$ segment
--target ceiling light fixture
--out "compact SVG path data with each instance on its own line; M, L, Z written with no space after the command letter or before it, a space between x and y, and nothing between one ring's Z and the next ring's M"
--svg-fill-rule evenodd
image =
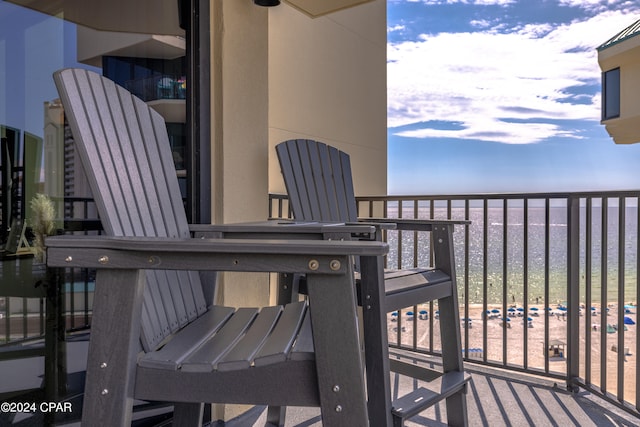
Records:
M254 0L254 2L256 5L268 7L278 6L280 4L280 0Z

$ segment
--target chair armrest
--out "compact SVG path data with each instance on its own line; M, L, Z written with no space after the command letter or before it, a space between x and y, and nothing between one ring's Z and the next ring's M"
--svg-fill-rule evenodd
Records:
M369 225L376 227L376 229L381 230L397 230L397 224L388 220L384 218L358 218L358 224Z
M355 237L366 240L375 240L376 225L370 224L303 221L302 221L280 220L225 224L193 224L188 227L195 237L225 238L242 239L252 238L259 239L298 239L323 240Z
M363 221L364 223L379 224L394 224L396 227L391 229L414 231L432 231L434 226L442 226L465 225L471 224L471 221L467 220L427 219L395 218L359 218L359 221Z
M345 274L350 264L346 259L350 256L381 256L387 254L388 248L386 243L371 241L280 240L264 239L194 239L94 236L54 236L46 239L47 253L47 265L51 267L76 267L110 269L152 269L281 272L300 273ZM347 262L333 263L337 258L341 258Z

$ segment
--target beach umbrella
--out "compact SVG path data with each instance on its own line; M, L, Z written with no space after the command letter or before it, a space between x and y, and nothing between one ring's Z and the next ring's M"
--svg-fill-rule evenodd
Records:
M629 317L627 316L625 316L624 319L624 324L629 325L634 325L635 323L635 321Z
M537 311L540 310L536 307L530 307L530 311Z
M494 313L500 313L500 310L498 309L492 309L491 312Z
M408 316L412 316L414 315L413 311L409 311L405 314Z
M526 319L530 322L533 321L533 318L529 317Z
M513 307L509 307L507 311L511 312L515 312L516 311Z
M522 312L524 311L524 308L523 307L519 307L518 306L517 311Z
M567 311L567 307L563 306L560 306L559 305L558 310L563 311Z
M428 314L428 311L426 310L422 310L418 313L421 315L425 315Z

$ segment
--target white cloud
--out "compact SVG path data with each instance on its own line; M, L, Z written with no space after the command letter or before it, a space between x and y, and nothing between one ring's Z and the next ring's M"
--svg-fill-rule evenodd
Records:
M490 21L486 20L487 19L484 19L480 20L474 20L470 21L470 23L473 27L480 28L486 28L490 26L491 25Z
M619 11L623 11L626 9L637 9L637 0L558 0L558 3L563 6L581 8L592 13L599 13L615 9Z
M422 129L401 132L405 136L422 137L426 136L477 139L507 143L534 143L554 136L581 137L578 132L569 132L558 125L550 124L549 120L600 120L600 95L582 97L581 103L572 103L570 88L600 84L600 72L595 48L634 21L634 16L620 11L609 11L582 22L576 22L556 27L548 25L528 25L506 33L497 33L489 29L478 33L445 33L421 36L420 40L388 45L388 127L395 127L430 121L449 121L461 123L461 129L455 130Z
M399 31L401 31L405 29L407 27L404 25L396 25L393 27L388 27L387 30L388 33Z
M512 4L517 2L517 0L405 0L408 2L420 2L429 5L457 4L462 3L462 4L481 5L505 5ZM398 1L402 3L402 0Z

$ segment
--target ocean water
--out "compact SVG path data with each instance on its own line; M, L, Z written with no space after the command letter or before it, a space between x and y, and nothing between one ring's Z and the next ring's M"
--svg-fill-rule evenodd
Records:
M500 200L495 205L489 204L485 214L484 207L469 207L469 218L472 222L467 231L464 226L456 226L454 237L460 300L482 304L485 293L488 304L502 304L503 298L510 304L523 304L526 298L528 304L551 305L566 302L568 281L567 264L567 209L562 206L551 206L548 210L543 206L531 205L525 210L521 202L504 208ZM593 206L588 227L586 207L582 205L580 217L580 300L586 304L600 304L618 301L619 292L624 292L623 301L637 302L638 210L636 206L624 207L624 226L620 227L620 208L610 205L606 210L606 222L603 227L603 209L599 206ZM388 232L390 248L388 267L397 268L400 263L399 253L404 267L414 266L414 243L425 250L418 251L417 264L421 266L428 265L429 233L402 232L402 245L398 248L398 232ZM465 219L465 208L452 206L451 219ZM436 207L433 211L433 218L448 218L447 209ZM431 214L428 206L418 209L418 218L428 218ZM398 215L397 205L390 204L387 215L392 218ZM412 208L403 210L403 218L414 217ZM465 269L468 264L468 290L465 296ZM591 300L586 301L587 285L591 290ZM618 241L624 241L623 251L619 252ZM590 270L587 274L587 255L590 255ZM623 281L619 280L618 271L624 271ZM468 239L468 251L465 255L465 239ZM587 232L591 237L587 243ZM603 281L605 292L603 301Z

